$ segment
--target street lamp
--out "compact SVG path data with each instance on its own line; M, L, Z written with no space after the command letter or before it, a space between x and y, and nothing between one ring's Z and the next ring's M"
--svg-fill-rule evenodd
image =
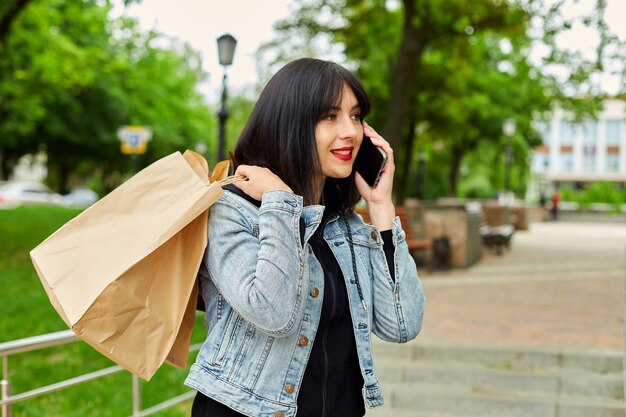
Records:
M504 121L503 126L503 133L507 138L507 142L505 146L505 190L508 194L510 191L510 175L511 167L513 160L512 137L515 133L516 129L516 120L509 118Z
M222 83L222 89L221 108L218 114L219 120L219 136L217 161L224 160L225 136L225 124L228 117L228 112L226 107L227 91L226 85L227 75L227 67L232 64L237 41L231 34L224 34L217 38L219 62L224 68L224 71Z

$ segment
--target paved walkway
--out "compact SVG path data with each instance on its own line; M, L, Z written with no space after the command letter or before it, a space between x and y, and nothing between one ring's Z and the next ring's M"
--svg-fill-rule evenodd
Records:
M517 231L513 238L511 250L498 257L485 251L482 259L471 268L446 271L420 271L427 299L425 321L419 340L513 346L576 348L591 349L624 349L624 293L626 274L626 224L581 223L573 222L531 223L529 231Z

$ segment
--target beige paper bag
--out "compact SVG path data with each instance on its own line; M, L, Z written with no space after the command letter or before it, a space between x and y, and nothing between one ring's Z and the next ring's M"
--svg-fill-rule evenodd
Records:
M31 251L31 258L43 285L55 309L74 332L98 351L143 379L149 379L165 360L176 366L185 367L194 320L196 300L196 277L207 242L208 208L224 194L218 182L209 183L206 161L199 155L187 150L184 156L178 152L156 161L66 224Z

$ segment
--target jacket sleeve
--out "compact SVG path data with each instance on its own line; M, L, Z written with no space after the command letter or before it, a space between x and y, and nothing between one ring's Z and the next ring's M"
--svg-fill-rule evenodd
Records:
M303 295L304 266L299 223L302 204L302 197L283 191L272 191L264 194L258 217L258 237L254 232L253 223L246 218L236 200L227 194L212 206L209 218L207 255L206 260L210 277L231 307L260 330L275 337L287 336L297 330L298 319L303 313L304 306Z
M392 231L393 243L395 248L393 260L394 278L390 274L386 257L382 248L373 249L371 257L373 275L372 282L373 311L372 312L373 332L384 341L403 343L416 337L421 329L425 304L425 298L422 286L419 279L415 262L411 256L405 240L406 236L400 224L400 220L397 216L393 222Z

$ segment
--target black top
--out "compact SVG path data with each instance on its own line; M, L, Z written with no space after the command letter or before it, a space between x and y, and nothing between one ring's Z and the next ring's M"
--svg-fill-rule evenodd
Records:
M321 264L324 272L324 296L318 329L304 375L297 402L298 406L297 417L328 417L341 416L352 417L363 416L365 412L362 394L363 380L359 366L353 327L346 288L343 275L327 243L323 238L324 226L331 213L325 212L322 223L309 241L316 257Z
M313 344L312 351L303 378L297 399L298 417L357 417L366 414L362 395L363 379L359 366L353 327L344 277L336 260L323 236L324 227L329 218L338 213L327 207L320 225L309 241L316 257L320 263L324 272L324 297L318 330ZM243 415L212 399L198 393L192 409L192 417L210 416L215 417L239 417ZM390 272L394 278L392 234L390 230L381 233L383 239L385 252ZM223 187L241 196L255 205L260 206L260 202L248 196L235 186ZM303 239L304 225L301 220L301 235Z

